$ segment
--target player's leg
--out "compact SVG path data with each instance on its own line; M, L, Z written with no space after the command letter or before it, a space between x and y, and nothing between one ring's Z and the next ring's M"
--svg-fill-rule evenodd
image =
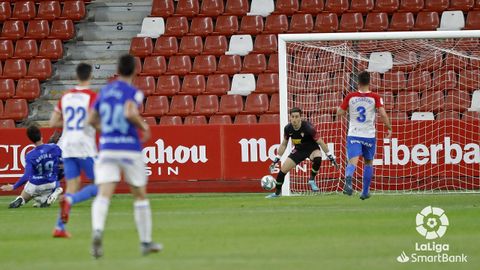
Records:
M362 146L358 140L354 137L347 136L347 153L348 163L345 170L345 184L344 188L343 193L349 196L353 194L353 187L352 185L353 177L359 158L362 154Z
M374 170L373 169L373 161L376 149L376 142L375 138L367 138L362 146L362 150L364 159L363 182L362 191L360 198L360 199L364 200L369 198L371 196L370 195L369 191Z
M280 196L281 194L282 188L286 174L292 169L296 166L296 162L291 158L294 158L294 154L291 154L282 164L279 172L276 179L276 189L275 193L268 195L267 198L275 198Z
M9 208L18 208L22 206L32 199L33 190L31 191L28 190L31 189L35 186L34 185L28 182L27 183L24 189L21 193L20 196L16 197L9 205ZM31 188L27 188L30 186L31 186Z
M316 149L311 153L309 158L312 162L312 167L310 177L308 182L310 186L312 189L312 191L317 192L319 191L319 189L315 182L315 178L319 171L322 159L321 158L321 153L320 149Z
M127 183L129 183L131 192L134 197L134 218L137 230L139 236L141 253L144 255L155 252L159 252L163 248L161 244L156 243L152 241L152 217L150 205L147 195L146 189L147 179L145 170L145 166L139 154L134 153L125 159L122 160L122 169Z
M81 170L80 162L78 158L64 158L64 168L66 183L66 188L65 195L60 198L60 217L57 223L57 228L64 230L64 225L68 222L71 205L72 197L78 190L80 186L81 182L80 176Z

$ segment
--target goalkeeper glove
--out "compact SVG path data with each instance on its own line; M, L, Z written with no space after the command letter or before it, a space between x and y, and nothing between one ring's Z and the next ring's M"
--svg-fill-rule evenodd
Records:
M270 173L273 173L275 169L276 164L280 161L280 156L276 156L272 163L269 167Z
M340 169L340 168L337 162L336 161L335 157L329 152L328 154L327 152L327 157L333 165L334 165L336 169Z

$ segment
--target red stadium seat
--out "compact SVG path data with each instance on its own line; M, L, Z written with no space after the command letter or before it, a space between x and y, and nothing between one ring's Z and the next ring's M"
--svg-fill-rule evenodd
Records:
M324 1L322 0L302 0L300 6L300 11L298 12L304 13L317 14L323 11L324 7Z
M151 12L151 16L156 17L162 17L166 18L169 17L174 14L174 4L173 0L153 0Z
M433 90L440 91L442 91L448 89L455 89L457 85L457 77L455 71L451 70L442 70L438 71L433 72Z
M342 32L357 32L362 30L364 25L363 21L363 17L361 13L344 13L341 18L339 30L337 31Z
M225 36L208 36L205 38L205 42L203 52L204 54L208 54L217 56L224 55L227 50L228 46L228 44L227 40Z
M164 36L177 36L177 37L186 35L189 31L189 27L187 17L169 17L166 19L165 32Z
M228 74L230 75L238 73L241 71L242 65L241 57L238 55L224 55L220 56L217 68L217 72L220 73Z
M348 72L336 72L335 74L334 72L334 76L330 81L330 90L335 92L338 91L346 91L350 90L350 73Z
M156 89L155 94L160 95L172 96L177 94L180 90L180 80L178 75L161 75L163 76L159 76Z
M206 118L205 115L190 115L186 117L185 116L184 125L204 125L208 123Z
M63 40L68 40L73 38L75 34L75 32L74 25L72 20L54 20L52 23L50 34L50 38L55 38Z
M417 69L424 70L432 71L436 68L442 65L442 53L438 51L434 51L433 53L431 52L420 52L418 56L418 65Z
M9 58L13 57L14 51L14 46L12 40L0 40L0 60L5 60Z
M3 25L1 37L4 39L12 39L14 40L19 39L25 36L25 27L23 21L17 20L11 20L3 22Z
M267 16L265 24L264 32L262 33L270 33L274 34L283 33L287 32L289 27L288 22L288 18L286 15L282 14L277 14L275 15L271 15Z
M213 22L211 17L194 17L191 22L190 29L190 34L193 35L206 36L212 33L213 31Z
M389 111L394 109L394 98L392 92L388 91L385 92L381 92L380 95L383 99L384 105L385 110Z
M330 82L329 77L329 72L320 72L316 73L312 73L308 76L308 80L306 86L306 91L309 92L317 93L325 91L328 91L329 83Z
M251 16L246 16L242 17L240 27L239 34L243 34L256 35L262 32L264 28L264 26L263 17L258 15L255 15Z
M431 73L427 71L416 70L409 74L409 77L407 83L407 89L408 91L412 91L419 92L424 91L430 88L432 83L431 78Z
M399 0L376 0L375 6L373 11L381 12L392 13L396 11L399 7Z
M280 118L278 114L262 114L264 115L260 115L259 122L261 124L278 124L280 122Z
M401 12L411 12L416 13L423 9L424 7L424 0L401 0L400 3L400 5L398 11Z
M318 98L319 101L318 104L312 103L313 106L318 106L319 111L326 113L335 113L338 107L341 103L343 98L341 92L328 92L326 93L321 93Z
M153 76L136 76L133 80L133 84L135 87L143 92L145 96L149 96L153 94L154 94L156 85L155 80Z
M237 16L229 15L231 16L221 16L217 17L216 23L215 26L215 31L213 31L217 34L224 35L228 36L233 35L238 32L239 25L238 24L238 20Z
M166 126L173 125L182 125L182 118L179 116L164 116L160 118L159 126L160 125L168 125Z
M324 8L324 11L329 12L338 13L336 14L341 14L345 12L349 9L349 1L347 0L326 0Z
M207 94L222 95L228 93L226 92L230 90L230 80L228 75L226 74L217 74L213 75L210 75L207 80L206 90L205 93Z
M144 116L144 121L148 124L146 125L153 126L157 125L157 121L155 117L149 116L145 117Z
M447 53L445 57L443 62L442 69L449 69L457 71L465 69L469 64L470 62L468 58L461 56L455 54ZM467 53L457 50L459 54L460 53L465 55Z
M11 119L4 119L0 120L0 128L4 129L5 128L15 128L15 121Z
M32 79L20 79L17 84L15 96L15 98L21 98L29 100L34 100L39 97L40 97L40 85L39 80L35 78L30 78Z
M195 73L203 74L205 75L215 73L217 67L216 63L216 59L214 55L200 55L195 57L193 65L193 69L192 72Z
M392 71L402 71L409 72L414 70L418 62L416 53L412 51L401 51L399 52L394 54L394 63L399 63L393 65Z
M36 14L36 9L34 1L16 1L14 4L13 10L12 14L11 19L13 19L25 21L35 18Z
M264 54L249 54L244 57L242 72L245 73L253 73L255 74L263 72L266 70L267 63L266 58Z
M2 100L0 100L0 119L5 117L3 117L4 111L4 104Z
M4 65L3 72L3 77L17 80L22 78L26 76L27 72L26 60L22 59L7 59Z
M465 12L473 8L475 3L475 1L473 0L450 0L450 3L449 10L460 10Z
M363 31L374 32L379 32L388 30L389 24L388 16L387 13L381 12L370 12L372 13L368 13L366 18L365 25Z
M178 0L175 12L176 15L191 17L192 17L196 16L199 12L199 5L198 0Z
M314 23L313 18L311 14L294 14L291 18L290 27L288 32L295 33L307 33L312 31L314 26Z
M399 92L399 93L396 100L395 106L395 110L406 112L416 111L419 107L419 97L418 93L414 92Z
M468 111L463 113L462 120L469 121L476 120L480 120L480 112Z
M450 4L450 0L425 0L424 3L424 11L427 11L442 12L446 10L447 10Z
M258 75L257 83L255 92L262 93L267 93L271 94L280 92L279 91L279 78L277 73L263 73Z
M202 53L203 49L203 42L201 37L199 36L183 36L181 40L178 54L192 55L191 56L197 55Z
M255 115L249 114L245 114L247 115L239 115L235 116L234 124L257 124L257 118Z
M408 120L408 116L406 112L392 112L388 114L390 115L389 116L390 120Z
M212 115L217 113L219 108L219 104L218 97L215 95L201 95L197 97L195 107L193 114L206 115Z
M143 57L148 56L152 53L153 49L153 43L151 38L149 37L133 37L131 43L130 50L130 54L136 56Z
M22 120L27 118L28 114L28 105L26 100L24 99L8 99L5 104L3 116L3 118L7 118L12 119L17 121Z
M0 2L0 21L2 22L8 20L11 16L11 7L9 2Z
M14 56L16 58L31 59L37 56L38 54L38 48L36 40L28 39L17 40L15 47L15 51Z
M39 4L38 12L36 18L37 19L54 20L60 17L61 15L62 10L59 1L41 1Z
M458 112L462 112L468 109L470 106L471 101L469 93L465 91L457 90L451 90L447 93L445 105L445 110L453 110Z
M456 119L458 120L460 119L460 115L459 112L449 111L441 111L443 112L439 112L436 116L436 120L452 119Z
M205 92L206 85L205 84L205 79L204 75L187 75L183 78L183 82L179 94L183 94L192 95L194 96L203 94L203 92Z
M0 117L1 117L3 110L3 103L1 100L3 100L11 98L15 95L15 83L13 79L0 79L0 102L2 107L2 112L0 112Z
M194 104L193 97L190 95L175 95L174 97L173 95L170 105L170 110L169 115L177 115L183 117L189 115L193 112L194 108Z
M235 115L239 113L243 110L243 101L242 96L238 95L223 95L220 100L219 113L217 114Z
M52 75L52 68L51 61L48 59L32 59L29 64L27 76L32 78L36 78L43 81L51 77Z
M319 107L318 100L318 95L316 94L304 94L300 95L295 96L293 104L288 107L300 107L304 112L309 113L323 109Z
M161 36L156 40L155 45L153 49L153 55L171 56L172 55L176 54L178 51L178 44L177 39L176 37L168 36Z
M465 25L464 30L473 30L480 29L480 11L469 11L467 16Z
M38 56L41 58L47 58L53 60L57 60L62 58L63 56L63 44L61 40L57 39L44 39L46 40L42 40L40 45L39 54Z
M165 96L148 96L146 99L144 112L143 113L144 116L161 116L166 115L169 111L169 102L167 97Z
M83 19L85 17L86 13L85 5L84 1L80 1L79 0L75 1L64 1L61 17L65 19L70 19L74 21L78 21Z
M198 15L204 16L215 17L221 15L224 11L224 1L222 0L203 0L201 5L200 14Z
M292 15L298 11L299 9L299 4L298 0L277 0L274 13L281 14Z
M140 58L141 57L134 57L135 65L135 75L139 75L142 71L142 62Z
M392 16L389 28L390 31L408 31L412 30L415 24L415 21L413 13L409 12L405 13L394 13Z
M184 75L190 72L192 67L190 56L183 55L185 56L171 56L169 60L167 73Z
M227 115L212 115L209 120L209 124L220 124L218 125L232 124L232 121L231 116Z
M419 12L416 19L414 28L411 30L420 31L426 31L431 30L431 31L435 30L439 27L440 23L440 20L437 12Z
M383 81L384 83L383 88L387 91L391 91L395 92L402 91L406 89L407 83L406 77L403 71L399 71L395 72L387 72L384 74Z
M428 92L423 92L422 95L420 102L420 106L419 110L421 111L436 112L441 110L445 107L444 95L442 91L426 91Z
M271 54L269 58L268 66L266 71L269 72L278 72L278 54Z
M257 114L257 115L265 113L268 110L269 106L269 102L268 95L266 94L260 93L258 94L254 93L247 96L245 106L243 113L252 114Z
M314 32L320 32L325 33L336 32L338 29L339 24L338 20L338 16L334 13L321 13L316 16L315 26L314 27Z
M249 4L248 0L227 0L226 2L224 15L232 15L241 16L246 15L249 10Z
M480 89L480 71L478 70L463 70L459 72L459 78L458 89L462 90L471 91L475 90Z
M374 0L351 0L350 9L351 12L367 13L368 14L374 7Z
M262 53L267 54L276 53L278 48L277 42L277 38L275 34L260 34L255 37L255 41L253 49L253 52Z
M27 30L26 33L25 38L40 39L46 39L50 34L50 28L49 24L47 20L32 20L28 22Z

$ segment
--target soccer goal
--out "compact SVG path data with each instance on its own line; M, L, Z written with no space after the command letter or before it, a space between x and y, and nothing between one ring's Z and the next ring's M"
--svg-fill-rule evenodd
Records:
M316 180L323 193L340 192L344 184L344 170L346 163L345 141L348 127L347 117L336 119L335 111L347 93L356 90L356 74L367 69L371 75L370 89L383 97L385 107L393 125L393 137L389 140L383 138L387 131L378 117L377 122L377 153L374 162L375 171L371 189L374 193L480 192L480 119L477 111L480 105L480 31L387 32L363 33L289 34L279 35L280 132L283 139L283 128L288 122L288 109L299 106L304 112L304 117L313 123L342 166L340 171L334 170L325 157ZM283 189L283 195L310 193L307 182L310 172L310 162L304 162L287 175ZM356 191L362 190L362 163L357 168L353 185Z

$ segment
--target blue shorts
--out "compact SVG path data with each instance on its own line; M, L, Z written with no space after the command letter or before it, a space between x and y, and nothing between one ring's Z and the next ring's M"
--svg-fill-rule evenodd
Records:
M376 138L365 138L361 137L347 136L347 156L349 160L352 158L362 156L366 160L373 160L376 150Z
M67 181L76 177L80 176L82 170L85 174L88 179L93 181L95 179L94 174L94 159L90 157L86 158L65 158L63 159L64 167L65 178Z

